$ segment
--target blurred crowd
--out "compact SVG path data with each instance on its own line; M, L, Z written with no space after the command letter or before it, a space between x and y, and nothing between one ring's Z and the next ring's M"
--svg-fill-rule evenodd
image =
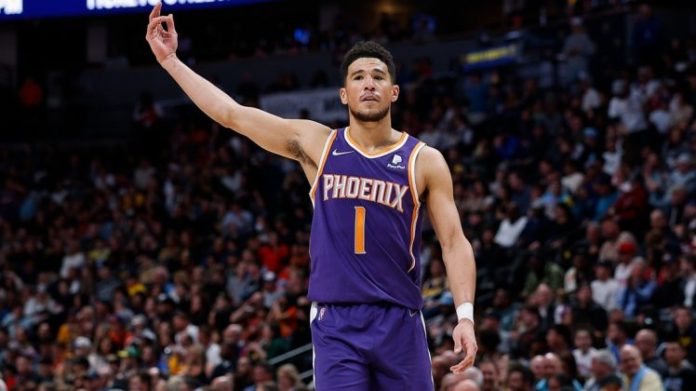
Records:
M478 272L476 313L479 354L475 367L458 376L447 372L456 360L450 335L456 319L440 250L431 227L426 224L422 251L424 312L432 350L433 376L438 390L692 390L696 388L696 324L693 320L696 290L696 52L689 38L665 36L663 22L642 6L634 26L631 62L604 55L601 37L588 34L581 19L571 19L568 34L558 43L558 67L554 83L546 83L542 66L536 75L519 75L513 67L434 78L426 60L399 75L403 93L393 110L395 128L409 132L444 153L453 174L455 199L465 232L474 247ZM296 164L270 155L245 139L204 120L165 122L151 97L144 97L133 118L138 137L131 143L82 146L16 145L0 149L0 364L5 388L12 390L308 390L303 372L311 370L311 353L284 355L310 343L306 292L309 267L308 241L312 212L306 180ZM254 102L254 84L250 83L234 92L248 102Z

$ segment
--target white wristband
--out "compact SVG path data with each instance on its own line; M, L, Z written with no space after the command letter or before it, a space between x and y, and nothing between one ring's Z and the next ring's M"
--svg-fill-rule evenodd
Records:
M460 305L456 308L456 310L458 321L460 321L463 319L467 319L471 321L473 324L474 320L474 316L473 305L474 304L467 302Z

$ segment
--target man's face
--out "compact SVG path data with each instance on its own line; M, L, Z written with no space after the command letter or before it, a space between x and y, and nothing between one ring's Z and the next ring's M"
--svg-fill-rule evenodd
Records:
M575 345L579 348L583 350L588 350L591 346L591 339L590 334L586 331L580 331L576 333L575 340Z
M674 321L677 326L681 329L683 330L688 329L691 325L691 317L688 311L684 309L680 308L675 311Z
M636 338L635 342L635 346L640 350L643 357L647 357L653 353L655 348L655 343L652 339L650 335L642 333L640 333Z
M483 389L490 390L494 389L497 383L497 374L495 368L491 363L485 363L480 366L481 371L483 375Z
M544 373L546 378L549 378L562 371L562 366L559 359L556 357L545 357L544 362Z
M601 379L607 376L611 372L611 368L603 362L595 359L594 358L591 362L590 370L592 375L597 379Z
M671 366L677 366L681 363L685 356L684 352L682 348L678 342L670 342L666 344L664 353L665 357L665 361Z
M388 114L392 103L398 99L399 87L393 84L386 64L377 58L359 58L348 66L345 86L340 91L340 97L343 104L347 104L352 116L362 122L372 122L381 120Z
M623 350L620 354L620 361L621 371L627 375L632 376L636 374L641 364L641 360L638 351L627 351Z
M603 280L608 278L610 277L610 273L608 269L606 267L602 266L598 266L595 268L595 272L597 279Z
M142 381L138 376L135 376L129 379L129 389L135 391L141 391L145 389L145 386Z
M543 357L539 356L537 356L532 360L531 365L530 367L537 380L544 378L544 361Z
M507 383L510 390L513 391L522 391L525 389L524 384L524 380L522 374L522 372L516 371L514 371L509 374Z

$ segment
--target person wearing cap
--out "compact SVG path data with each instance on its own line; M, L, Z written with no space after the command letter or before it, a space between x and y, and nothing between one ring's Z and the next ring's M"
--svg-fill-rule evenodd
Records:
M689 152L683 152L679 154L674 162L674 168L670 173L666 185L669 190L678 187L683 187L689 195L694 195L696 192L696 170L693 169L694 158Z
M267 271L262 274L263 282L262 289L264 306L270 309L275 301L284 296L285 292L281 289L278 286L276 275L273 271Z
M92 342L89 338L82 336L78 336L73 342L74 353L74 357L79 358L83 358L87 360L88 366L88 370L93 371L98 367L99 359L97 354L93 350Z
M620 288L625 288L627 285L635 265L633 261L637 251L637 247L635 243L631 241L618 242L617 248L618 258L618 263L615 268L614 277L619 285Z

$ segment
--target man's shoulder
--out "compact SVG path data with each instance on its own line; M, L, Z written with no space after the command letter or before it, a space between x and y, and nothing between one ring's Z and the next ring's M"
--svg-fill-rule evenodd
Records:
M654 369L646 366L645 371L644 381L648 381L652 382L657 381L661 382L661 377L659 373Z
M614 384L622 385L623 380L622 379L618 374L614 373L612 373L606 377L597 381L596 383L601 387Z

